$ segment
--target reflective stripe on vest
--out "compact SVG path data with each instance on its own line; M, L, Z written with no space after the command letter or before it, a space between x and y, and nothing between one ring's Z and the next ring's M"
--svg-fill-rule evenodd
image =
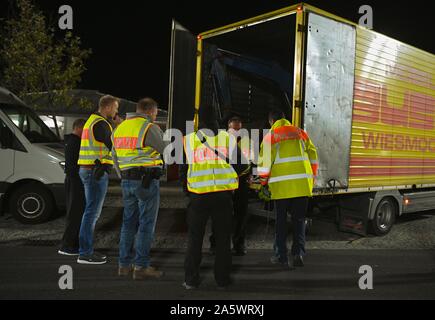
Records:
M114 149L115 150L120 169L123 171L136 167L155 167L163 165L160 154L151 147L143 147L143 143L146 137L148 130L152 124L144 117L137 117L129 118L120 124L114 132L112 137Z
M264 183L268 183L272 200L278 200L312 196L314 177L312 166L316 166L318 162L317 156L315 148L306 132L293 126L286 119L280 119L272 127L270 133L264 138L262 148L262 160L259 164L259 176L265 179ZM270 151L264 154L265 147L270 147Z
M274 164L281 164L290 163L306 161L310 161L308 157L295 157L283 158L279 158L277 154L277 160L276 158Z
M187 178L188 185L188 190L193 193L200 194L234 190L238 188L238 181L237 174L229 164L214 153L213 149L217 150L224 155L228 155L228 150L229 138L227 134L221 132L217 137L209 137L204 135L210 147L209 149L201 142L195 133L186 136L184 140L184 147L186 155L188 159L189 167ZM205 155L206 156L196 157L197 154Z
M113 165L113 161L112 157L111 152L104 143L96 140L95 139L93 131L94 125L101 121L106 122L109 126L110 130L112 130L112 126L110 124L105 118L101 116L96 114L92 114L87 121L84 126L81 140L81 144L78 163L80 165L95 165L95 161L98 159L102 164L106 164Z
M313 175L307 174L296 174L296 175L278 176L279 177L270 178L268 182L270 184L276 183L279 182L294 180L307 179L312 179L313 177Z

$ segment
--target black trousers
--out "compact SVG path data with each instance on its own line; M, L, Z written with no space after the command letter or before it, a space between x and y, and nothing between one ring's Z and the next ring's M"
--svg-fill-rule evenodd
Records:
M84 187L79 175L67 175L65 180L66 202L66 207L67 213L66 224L61 246L63 250L64 249L75 251L78 251L79 247L79 233L81 225L82 217L84 212L85 204L85 198Z
M247 226L249 217L248 211L249 189L249 184L245 181L241 179L240 181L239 188L234 192L233 201L233 208L234 212L233 221L233 232L232 239L234 248L243 248L245 244L247 230ZM209 239L210 241L210 245L213 249L216 245L215 236L214 237L215 229L213 224L212 229L212 234Z
M200 195L191 194L187 220L188 226L188 247L185 262L185 280L188 285L198 286L200 282L200 266L202 258L202 247L207 221L211 217L215 231L216 251L214 269L216 283L220 286L225 286L229 284L232 264L231 243L231 234L233 209L232 192L219 192Z
M303 256L306 254L305 247L306 240L305 237L305 218L309 202L309 197L302 197L298 198L279 200L275 201L276 218L275 235L275 253L279 260L284 263L288 262L287 236L288 232L287 216L289 212L292 218L293 230L293 239L291 253L294 256L299 255Z

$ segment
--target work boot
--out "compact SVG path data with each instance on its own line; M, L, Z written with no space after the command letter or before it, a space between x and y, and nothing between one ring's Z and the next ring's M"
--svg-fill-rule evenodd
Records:
M278 257L276 256L272 256L270 260L270 262L274 265L279 266L281 268L285 270L291 270L290 266L288 261L282 260Z
M141 268L135 267L133 273L133 279L136 280L141 280L148 279L152 278L157 279L161 278L164 274L162 271L159 271L155 269L156 268L149 266L151 267L145 268Z
M184 289L191 291L189 290L194 290L198 289L198 286L190 285L186 283L188 282L185 282L181 285L185 288Z
M304 267L304 263L303 256L297 255L299 256L294 256L293 259L293 266L296 267Z
M133 270L133 267L132 266L126 267L121 267L121 265L118 269L118 276L122 277L126 277L130 275L130 274Z

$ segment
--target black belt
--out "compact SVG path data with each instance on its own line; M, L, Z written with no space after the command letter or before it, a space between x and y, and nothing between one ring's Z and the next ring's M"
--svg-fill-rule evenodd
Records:
M156 172L157 171L161 171L161 168L150 168L138 167L140 168L135 168L124 171L121 172L121 178L125 180L142 180L143 176L152 174Z

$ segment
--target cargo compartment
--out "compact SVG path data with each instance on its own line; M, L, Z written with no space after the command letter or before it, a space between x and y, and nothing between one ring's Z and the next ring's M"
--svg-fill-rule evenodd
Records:
M267 116L269 110L275 108L283 110L290 119L291 117L291 103L293 96L293 73L295 45L295 15L290 15L281 18L265 21L203 39L203 45L201 87L199 118L211 127L226 128L226 121L230 115L238 115L242 117L246 128L262 129L268 127Z

